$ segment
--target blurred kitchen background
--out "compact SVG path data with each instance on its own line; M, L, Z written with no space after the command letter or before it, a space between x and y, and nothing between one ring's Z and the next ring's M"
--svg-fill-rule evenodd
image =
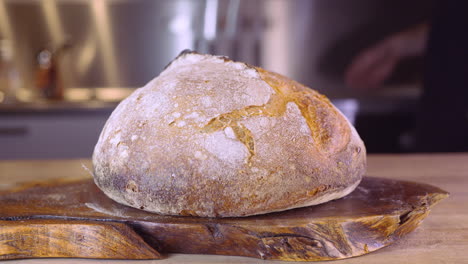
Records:
M29 159L90 157L98 136L106 120L119 101L155 77L182 50L189 49L223 55L284 74L326 94L351 120L364 140L370 153L388 152L399 153L411 150L411 136L418 97L421 91L421 77L422 59L411 59L399 64L391 78L380 89L356 90L346 86L343 77L346 68L358 53L386 36L428 19L431 15L432 1L418 0L161 0L0 0L0 159Z

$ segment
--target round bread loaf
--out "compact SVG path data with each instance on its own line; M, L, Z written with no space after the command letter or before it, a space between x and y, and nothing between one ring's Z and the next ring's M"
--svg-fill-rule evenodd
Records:
M348 120L321 94L281 75L223 57L187 52L183 52L157 77L122 101L111 115L104 127L93 153L94 177L97 186L110 198L120 203L148 211L168 215L215 217L230 217L260 214L313 205L340 198L352 192L359 183L366 167L366 152L362 141Z

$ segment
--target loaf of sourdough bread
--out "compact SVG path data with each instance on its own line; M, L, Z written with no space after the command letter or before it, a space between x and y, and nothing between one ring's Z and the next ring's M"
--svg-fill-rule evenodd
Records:
M318 204L343 197L353 191L359 183L366 167L366 151L362 141L351 124L330 102L326 97L307 87L284 76L223 57L184 51L157 77L122 101L114 111L103 128L93 154L94 176L97 186L110 198L120 203L148 211L168 215L212 217L231 217L255 215Z

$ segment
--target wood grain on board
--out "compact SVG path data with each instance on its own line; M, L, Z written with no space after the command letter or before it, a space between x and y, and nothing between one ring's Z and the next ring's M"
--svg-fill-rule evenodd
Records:
M444 191L431 185L374 177L365 177L356 190L346 197L320 205L256 216L240 218L207 218L162 216L121 205L108 198L96 187L91 178L75 180L53 179L40 183L23 183L0 193L0 259L55 257L102 258L119 259L159 259L169 253L205 254L243 256L275 260L308 261L342 259L369 253L392 243L415 229L428 214L432 206L449 195Z

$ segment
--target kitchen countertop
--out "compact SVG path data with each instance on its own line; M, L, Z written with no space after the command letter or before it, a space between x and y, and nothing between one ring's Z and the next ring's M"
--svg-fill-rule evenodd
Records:
M122 100L131 94L137 88L129 87L99 87L95 88L69 88L65 89L64 100L47 100L34 95L32 89L21 89L17 96L17 100L9 103L2 103L0 99L0 115L12 115L23 114L32 115L55 114L93 113L98 112L111 112L118 104Z
M337 261L339 263L468 263L468 256L465 252L468 248L468 153L464 154L436 154L414 155L369 155L367 175L372 176L422 182L434 185L450 192L450 197L435 206L431 213L415 231L394 244L382 249L364 256L350 259ZM0 161L0 189L10 188L19 183L27 181L46 180L65 177L70 178L90 177L88 173L82 168L82 164L90 168L92 163L88 160L52 160L48 161ZM265 261L253 258L222 256L170 254L166 259L149 261L135 261L134 263L249 263L290 263L277 261ZM8 263L64 263L63 259L34 259L30 260L18 260L8 261ZM127 263L127 261L69 259L65 263Z

